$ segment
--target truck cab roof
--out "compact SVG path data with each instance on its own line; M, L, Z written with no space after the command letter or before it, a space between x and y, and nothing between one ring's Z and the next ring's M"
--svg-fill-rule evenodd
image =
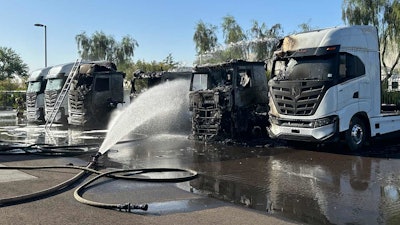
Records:
M53 67L45 67L47 68L42 68L32 71L28 79L28 82L40 81L44 79L46 79L46 77L48 73L48 71Z
M221 69L231 68L235 66L242 66L247 65L245 66L252 65L263 66L266 64L263 62L257 61L253 61L235 60L230 60L230 61L222 63L214 64L206 64L194 67L193 72L205 72L210 70Z
M60 78L68 76L73 67L74 63L65 63L67 64L62 64L54 66L50 69L47 75L46 79Z
M340 51L347 51L354 49L369 51L379 51L377 29L372 26L358 25L360 26L352 26L336 27L324 29L317 30L295 34L287 36L281 40L281 52L291 52L309 48L332 46L340 45Z

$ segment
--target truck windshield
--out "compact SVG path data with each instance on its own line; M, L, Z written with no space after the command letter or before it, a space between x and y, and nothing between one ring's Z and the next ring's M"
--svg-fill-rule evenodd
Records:
M62 88L63 84L63 79L61 78L59 79L49 79L46 86L46 90L60 90Z
M206 90L208 87L207 83L208 75L209 74L193 74L192 86L191 91L204 90Z
M37 82L29 82L27 90L27 92L33 93L34 92L40 92L41 88L41 82L39 81L35 81Z
M283 60L279 60L275 61L275 67L274 74L278 79L287 80L327 80L332 79L335 71L335 53L330 55L320 56L313 56L294 58L287 59Z

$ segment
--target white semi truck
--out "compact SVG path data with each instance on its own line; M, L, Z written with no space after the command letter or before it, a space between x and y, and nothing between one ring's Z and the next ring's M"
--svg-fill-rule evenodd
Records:
M268 130L271 137L295 141L309 141L322 142L330 140L337 141L341 138L346 140L350 150L360 150L369 138L393 132L400 130L400 112L394 109L390 110L382 109L381 94L381 68L378 35L376 28L371 26L349 26L347 27L338 27L307 32L286 36L280 43L279 49L275 52L272 70L272 78L269 82L269 101L270 107L269 116L270 124Z
M51 68L48 73L46 77L47 82L45 90L45 118L47 122L47 120L53 109L57 100L58 96L61 91L64 84L73 67L74 63L67 63L65 64L57 65ZM65 97L56 115L54 122L59 123L67 123L68 113L68 102Z
M47 81L46 76L51 67L47 67L32 71L28 79L28 87L26 93L26 104L27 118L28 122L43 122L45 113L44 112L45 105L44 102L44 92L46 85Z

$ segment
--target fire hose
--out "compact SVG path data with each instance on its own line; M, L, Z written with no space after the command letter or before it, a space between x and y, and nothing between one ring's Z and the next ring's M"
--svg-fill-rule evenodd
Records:
M49 166L14 166L0 167L0 170L27 170L50 169L71 169L82 170L73 177L61 183L49 188L32 193L6 198L0 199L0 207L11 205L19 204L43 198L50 195L63 190L75 183L85 176L92 174L97 174L97 175L77 188L74 192L74 198L81 203L97 207L109 209L124 210L130 212L135 209L145 210L149 209L147 204L142 204L122 203L120 204L96 202L83 198L83 194L88 186L97 180L103 177L109 178L148 182L182 182L191 180L197 177L197 172L189 169L169 168L155 168L133 169L124 169L107 172L101 172L96 170L98 159L102 154L98 151L86 166L61 165ZM189 175L172 178L157 178L135 177L135 175L142 175L148 173L154 173L157 172L183 172ZM57 146L54 155L64 155L68 154L67 146ZM25 147L24 151L28 153L31 152L28 148L33 147L37 148L37 145L30 145ZM43 155L51 155L51 147L47 147L47 148ZM72 154L77 154L78 151L74 150ZM8 147L7 150L12 150L12 147ZM3 148L1 152L5 152Z

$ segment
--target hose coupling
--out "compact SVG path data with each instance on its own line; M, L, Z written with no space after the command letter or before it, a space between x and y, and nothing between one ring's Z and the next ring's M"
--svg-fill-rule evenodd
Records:
M122 204L118 206L118 208L121 212L121 210L125 210L127 212L131 212L132 210L139 209L145 211L149 210L148 209L148 204L143 204L137 205L129 203L124 203L126 204Z
M91 162L93 163L97 163L98 159L102 154L99 152L97 152L96 155L92 156L92 158Z
M97 167L98 158L102 155L100 152L97 152L96 155L93 155L91 160L88 165L88 167L95 168Z

